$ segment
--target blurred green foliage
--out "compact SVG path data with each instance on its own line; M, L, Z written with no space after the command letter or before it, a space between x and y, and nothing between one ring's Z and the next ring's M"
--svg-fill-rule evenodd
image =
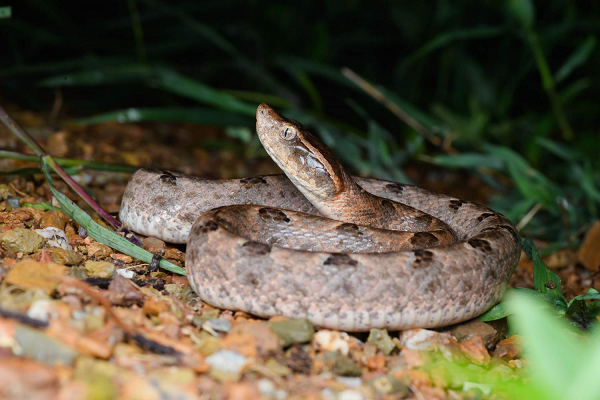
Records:
M66 112L86 123L105 121L176 121L223 125L240 137L240 127L252 128L257 103L265 101L313 128L356 173L407 182L403 167L409 162L422 162L448 168L461 168L480 177L498 193L491 200L493 207L521 225L527 234L552 240L558 246L575 246L582 232L597 218L600 200L599 63L600 3L590 2L512 0L498 1L345 1L297 2L248 0L198 1L132 0L116 2L68 4L57 0L22 0L12 5L10 18L0 18L0 35L5 46L0 62L0 92L3 101L15 102L32 109L49 110L57 88L61 88ZM373 85L372 90L353 77L352 71Z

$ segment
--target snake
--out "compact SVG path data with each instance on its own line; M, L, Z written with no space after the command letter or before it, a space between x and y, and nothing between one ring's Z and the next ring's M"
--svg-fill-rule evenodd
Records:
M264 318L276 316L307 319L318 327L354 332L376 329L400 330L449 326L477 317L499 302L504 294L521 254L519 232L506 217L481 205L410 185L349 175L331 149L321 142L299 122L285 117L266 104L260 104L256 116L256 130L262 145L285 174L214 180L163 170L141 169L133 174L123 195L119 217L133 231L174 243L186 243L185 267L190 285L204 302L221 309L241 311Z

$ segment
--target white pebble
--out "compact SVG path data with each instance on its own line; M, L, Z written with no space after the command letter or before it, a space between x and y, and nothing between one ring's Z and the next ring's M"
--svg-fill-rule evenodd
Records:
M206 362L214 369L229 373L235 374L239 373L244 366L247 362L247 358L240 354L236 352L229 350L220 350L206 358Z
M361 393L354 390L347 389L339 393L337 397L337 400L364 400L364 396Z
M343 384L347 387L354 388L360 387L362 384L362 378L360 377L338 377L337 376L336 381Z
M116 272L117 274L122 276L125 278L129 279L133 279L136 275L134 271L132 270L121 268L122 269L117 269Z
M62 248L69 251L73 250L69 244L66 235L63 230L55 227L49 227L42 229L35 229L36 233L45 238L48 239L47 242L49 246Z

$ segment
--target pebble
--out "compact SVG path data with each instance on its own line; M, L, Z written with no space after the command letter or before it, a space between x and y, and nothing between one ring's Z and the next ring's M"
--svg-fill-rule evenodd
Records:
M336 378L336 381L342 384L347 387L352 388L357 388L361 386L362 384L362 378L358 377L345 377L341 376Z
M224 349L216 352L209 356L205 359L206 363L210 365L214 369L233 374L238 374L247 362L247 358L240 354L236 352L229 350Z
M68 238L63 230L55 227L48 227L43 229L36 229L35 232L48 240L47 242L50 246L64 249L70 251L74 250L68 242Z
M87 260L84 266L90 277L111 278L115 273L115 267L112 263L104 261L95 261Z
M363 400L366 398L360 392L353 390L348 389L339 393L337 397L337 400Z
M501 341L497 344L496 348L493 353L495 357L501 358L505 360L511 360L519 357L520 353L520 341L518 335L513 335L508 338Z
M19 208L20 206L20 201L18 197L9 196L7 199L7 204L14 209Z
M275 384L271 381L267 379L263 378L258 381L258 388L261 395L271 399L284 400L288 397L288 392L284 390L276 388Z
M362 370L353 360L348 357L336 352L334 357L336 357L330 370L335 374L341 376L345 376L356 377L362 375Z
M314 346L318 349L322 351L329 351L333 352L338 351L343 355L348 355L349 351L349 345L350 337L347 333L343 332L326 330L319 330L314 336L312 341Z
M367 342L376 344L379 349L386 355L389 355L396 347L395 343L392 340L388 333L386 329L371 329Z
M20 348L19 354L30 357L48 365L55 365L59 364L68 365L72 365L75 358L79 353L70 347L38 330L33 328L18 324L15 331L15 338Z
M402 346L410 350L431 350L439 348L442 345L446 345L455 342L449 333L440 332L424 329L412 329L410 330L402 331L399 336L399 340Z
M399 380L393 377L389 376L381 376L369 380L368 384L379 396L383 396L391 394L400 393L404 396L407 395L409 390L407 385L406 385Z
M46 249L50 255L53 261L59 264L70 266L79 264L83 259L83 258L80 254L76 252L63 249L59 247L52 248Z
M202 326L203 329L207 330L211 329L218 332L224 332L226 333L230 331L232 327L231 323L227 320L222 318L218 318L216 319L212 319L205 322Z
M42 214L39 224L40 228L44 228L53 227L64 231L67 221L68 223L68 218L63 211L51 210L53 211L48 211Z
M128 279L133 279L136 275L136 273L132 270L125 269L123 268L119 268L121 269L116 269L116 274Z
M21 252L25 254L30 254L44 246L45 242L44 238L34 231L22 228L16 228L0 234L0 244L4 250L12 250L16 252Z
M288 319L290 320L273 321L268 323L269 327L279 336L282 341L284 347L287 347L293 344L297 344L310 342L314 336L315 329L312 323L306 319Z
M0 184L0 201L6 200L11 194L9 187L5 184ZM19 206L15 207L13 208L18 208Z
M500 339L500 333L490 325L480 321L474 320L456 326L449 332L460 342L475 337L480 337L488 350L493 349Z

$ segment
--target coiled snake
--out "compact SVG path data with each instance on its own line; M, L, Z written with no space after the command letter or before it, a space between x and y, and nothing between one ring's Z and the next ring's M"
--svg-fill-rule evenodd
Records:
M514 226L502 215L476 204L408 185L348 176L331 150L306 131L300 123L285 118L263 103L257 109L257 132L265 149L286 174L229 180L208 180L163 171L139 170L132 177L125 192L120 213L121 220L134 231L177 243L187 242L186 267L190 284L204 301L220 308L243 311L263 317L278 315L308 319L319 326L350 331L363 331L375 328L400 329L451 325L480 315L500 300L520 256L519 236Z

